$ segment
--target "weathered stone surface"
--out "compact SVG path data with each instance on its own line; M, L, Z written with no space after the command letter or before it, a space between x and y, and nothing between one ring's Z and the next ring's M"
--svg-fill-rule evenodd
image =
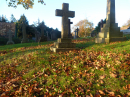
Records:
M50 41L49 34L48 36L49 32L47 31L46 30L47 36L47 41Z
M29 42L26 34L26 25L24 21L22 24L22 28L23 38L21 42L22 43L28 43Z
M62 8L62 10L57 9L56 12L56 16L62 16L62 25L61 38L58 38L57 42L54 43L54 47L50 47L50 50L54 52L60 52L61 50L61 52L65 51L74 50L80 50L75 48L76 44L71 42L71 40L72 39L68 38L69 28L70 23L69 25L68 21L69 23L68 17L74 17L75 16L75 12L74 11L70 11L68 10L69 8L69 4L65 3L63 3Z
M72 17L71 18L75 17L75 12L73 11L69 11L69 4L65 3L63 3L62 6L62 10L56 9L56 16L62 16L62 25L61 38L68 38L68 26L69 28L68 23L68 17Z
M51 32L51 40L56 40L57 39L56 32L57 31L53 30Z
M73 38L73 37L71 33L71 24L72 24L74 23L69 20L71 19L68 19L68 27L69 25L68 30L68 38Z
M39 42L40 40L40 36L41 36L40 32L36 29L35 30L35 42Z
M101 28L101 32L99 32L99 35L98 33L96 40L95 38L95 43L107 43L119 41L124 41L127 39L123 37L123 32L120 32L120 26L119 28L117 23L115 23L115 0L107 0L107 13L106 20L106 24L103 25L103 28Z
M74 33L75 31L75 39L80 37L78 35L79 29L77 29L79 28L75 29Z
M44 29L47 27L45 27L43 22L42 21L41 28L41 36L39 41L42 42L47 41L47 38L44 34Z
M9 39L7 43L7 45L11 44L15 44L14 43L12 40L12 33L10 29L7 33L8 33Z

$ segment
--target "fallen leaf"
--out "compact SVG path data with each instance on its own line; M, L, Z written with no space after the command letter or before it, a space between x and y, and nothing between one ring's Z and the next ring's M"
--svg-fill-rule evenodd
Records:
M101 90L98 91L98 92L103 95L105 95L105 93Z

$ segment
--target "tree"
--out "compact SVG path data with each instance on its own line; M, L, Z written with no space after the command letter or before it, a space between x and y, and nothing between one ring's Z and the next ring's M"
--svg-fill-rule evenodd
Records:
M16 8L18 7L16 6L20 4L24 6L23 7L26 9L33 8L34 2L34 0L6 0L6 2L9 1L8 4L9 7L13 7ZM46 5L45 4L43 0L38 0L38 4L39 3ZM17 5L16 5L16 4L17 4Z
M130 19L122 26L125 27L130 27Z
M90 22L86 19L80 21L75 25L74 25L73 29L76 29L78 26L79 30L79 33L78 33L81 38L82 35L82 37L86 36L85 37L89 35L90 35L91 32L93 28L93 23Z
M11 14L11 19L10 17L11 23L13 23L17 22L17 21L14 16L15 15Z
M21 27L22 22L25 22L26 25L28 25L28 21L24 14L23 14L18 21L18 27L17 25L18 30L17 35L18 37L22 38L22 25ZM28 33L26 29L27 35Z
M0 17L0 22L8 22L8 19L6 18L7 17L2 15L2 17Z

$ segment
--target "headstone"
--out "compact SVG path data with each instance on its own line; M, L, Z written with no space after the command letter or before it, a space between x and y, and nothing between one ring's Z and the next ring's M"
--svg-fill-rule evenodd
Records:
M42 21L41 29L41 33L40 42L42 42L47 41L47 37L44 35L44 31L45 27L43 22Z
M51 40L56 40L57 39L56 32L57 31L52 30L51 33Z
M35 42L39 42L40 40L40 36L41 36L39 31L36 29L35 30Z
M75 35L74 37L76 40L77 36L77 31L75 29L74 33L75 31Z
M78 38L79 38L78 33L79 29L77 29L79 28L75 29L74 33L75 31L75 39Z
M101 28L101 32L98 33L97 38L95 38L95 43L107 43L119 41L124 41L127 39L123 37L123 32L120 32L120 27L118 27L118 23L115 23L115 0L107 0L107 13L106 20L106 24L104 24L102 30Z
M68 30L69 34L68 32L68 38L73 38L72 34L71 33L71 26L70 25L74 23L69 20L71 19L68 19L68 27L69 25Z
M76 44L74 43L72 43L70 38L68 38L68 28L69 30L68 26L69 28L68 23L68 17L74 18L73 17L75 16L75 12L73 11L69 11L69 4L67 3L63 3L62 6L62 10L57 9L56 12L56 16L62 16L62 25L61 38L58 38L57 42L54 43L54 47L51 47L50 50L54 52L65 51L67 51L77 49L75 48Z
M79 30L78 28L76 29L77 33L76 37L79 38L78 34Z
M104 25L103 20L102 18L100 22L99 23L100 27L100 31L101 33L101 28L103 28L103 23Z
M50 41L50 38L48 34L50 33L47 31L46 30L47 36L47 41Z
M22 23L22 30L23 38L21 42L22 43L28 43L28 40L26 32L26 25L24 21Z
M7 45L11 44L15 44L14 43L12 40L12 33L10 29L7 33L8 33L9 41L8 39Z

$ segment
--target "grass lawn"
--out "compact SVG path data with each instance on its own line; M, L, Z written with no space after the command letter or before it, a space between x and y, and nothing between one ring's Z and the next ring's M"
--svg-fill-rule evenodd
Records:
M76 47L82 49L79 51L74 51L54 53L49 50L50 46L52 46L54 41L38 43L33 43L35 42L29 43L19 44L0 46L0 97L57 97L101 97L130 97L130 40L130 36L127 35L127 41L121 42L115 42L108 44L104 43L100 44L95 44L95 38L84 38L74 39L73 42L77 43Z

